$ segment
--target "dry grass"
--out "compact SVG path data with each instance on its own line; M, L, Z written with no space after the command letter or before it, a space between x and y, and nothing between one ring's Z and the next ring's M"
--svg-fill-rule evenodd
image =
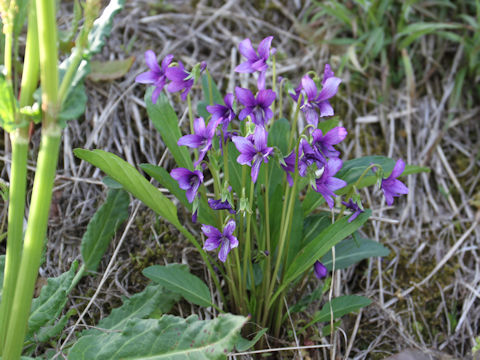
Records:
M339 356L357 359L378 359L410 346L434 355L439 351L464 359L470 356L475 337L479 335L480 313L479 227L474 217L478 210L469 200L480 190L478 147L480 127L478 121L479 107L467 110L448 106L458 61L452 61L443 78L431 77L417 98L410 97L406 85L389 93L387 99L380 104L376 100L382 89L381 79L369 78L362 89L349 87L350 71L343 73L344 86L334 106L350 133L343 147L344 159L371 154L383 154L430 167L432 173L410 176L407 181L410 192L407 198L398 200L395 208L386 207L378 191L366 190L364 196L376 217L399 219L395 224L374 220L364 229L366 235L390 247L392 253L388 259L375 259L335 274L336 284L334 294L362 294L375 301L372 305L344 321L335 339ZM255 43L269 35L275 35L274 45L279 51L278 74L291 78L295 84L304 72L313 69L320 72L333 53L340 51L325 45L311 44L299 22L308 7L309 2L291 0L282 6L278 0L257 1L261 6L256 8L250 1L183 1L154 2L143 0L128 3L125 10L117 17L112 35L98 60L121 59L133 54L137 59L129 73L121 80L99 83L87 82L88 107L84 118L71 122L65 131L53 200L46 260L41 269L41 277L56 276L67 270L74 259L78 258L80 241L89 219L106 195L100 171L73 157L72 148L100 148L117 154L134 165L147 162L172 167L172 162L151 122L146 117L143 99L144 88L133 83L135 76L144 70L143 52L151 47L160 58L172 52L188 65L204 60L222 92L233 91L234 81L247 82L232 70L240 60L235 45L247 36ZM96 291L95 297L74 329L93 325L119 303L122 295L128 296L142 289L147 282L140 274L142 267L152 263L185 262L199 275L205 276L205 270L196 252L167 225L157 221L151 211L134 201L131 208L138 210L124 234L118 233L99 270L108 272L83 279L68 304L82 312ZM331 344L331 339L320 338L314 329L294 342L293 336L282 339L285 346L297 346L297 351L284 353L286 358L329 358L329 349L299 349L315 340L318 345ZM181 315L199 311L183 303L174 310ZM33 136L32 160L39 142L39 128ZM2 151L1 159L8 164L8 155ZM2 178L8 179L7 167L3 167ZM178 108L180 118L186 117L182 109Z

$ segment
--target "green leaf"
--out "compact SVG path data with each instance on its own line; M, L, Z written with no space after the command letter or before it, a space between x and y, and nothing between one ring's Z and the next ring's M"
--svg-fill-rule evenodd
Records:
M100 17L95 20L93 27L88 36L88 46L83 53L83 59L80 63L71 84L71 88L73 89L82 82L85 77L90 73L90 68L89 59L95 54L100 52L105 43L105 38L110 34L113 24L113 17L124 7L125 0L111 0ZM62 62L59 68L61 72L65 72L76 55L74 50L69 57Z
M88 224L87 229L82 239L81 248L81 252L86 270L96 271L99 264L113 236L118 228L128 216L129 196L126 191L119 189L111 189L108 193L106 201L96 212Z
M427 22L416 22L407 26L401 31L396 34L397 39L401 37L406 36L399 44L399 48L402 49L409 46L413 42L422 36L428 34L442 30L449 30L458 29L462 27L462 25L458 24L439 23Z
M192 211L192 204L188 202L188 201L185 195L185 190L180 189L176 180L171 177L171 176L164 168L157 166L149 164L141 164L140 168L145 171L148 175L152 177L157 181L163 186L168 189L170 193L174 195L189 211ZM201 198L198 213L198 221L203 224L213 225L216 224L216 218L213 213L213 211L208 205L204 198Z
M113 25L113 18L119 11L123 9L126 0L111 0L108 5L104 10L101 16L95 20L93 27L88 36L88 41L89 43L87 51L85 55L90 57L95 54L99 53L102 49L105 43L105 39L111 32Z
M54 324L42 327L36 332L32 338L27 338L26 341L31 341L37 344L46 342L50 340L59 336L65 328L71 316L76 315L77 311L74 309L70 309L67 314L63 316Z
M12 132L15 128L15 114L17 103L15 98L13 97L12 90L3 76L0 76L0 126L7 132Z
M62 105L62 108L58 118L62 126L65 127L67 121L76 119L84 114L86 106L87 101L87 97L85 92L85 88L83 82L81 82L69 91L65 100Z
M244 317L227 314L211 320L198 320L198 316L193 315L185 319L165 314L160 320L150 319L146 320L138 319L129 320L123 332L109 332L99 335L84 336L69 350L68 360L109 360L126 359L133 360L137 359L150 360L183 360L226 359L227 354L232 350L238 337L239 331L246 321Z
M342 296L332 299L332 301L325 304L320 311L316 312L313 318L304 328L304 329L318 322L326 322L331 320L331 311L333 311L333 318L336 319L341 317L347 314L358 310L363 307L370 305L372 301L366 297L354 295L348 295L346 296Z
M127 74L131 67L136 57L132 56L128 58L120 60L100 61L90 61L91 71L89 75L88 74L88 79L96 82L101 81L108 81L117 79L122 77Z
M284 118L282 118L275 121L272 125L269 133L268 140L268 146L277 146L281 151L284 157L288 155L288 139L290 132L290 124L288 120Z
M371 214L371 210L367 210L358 216L353 222L349 223L347 216L330 225L321 232L299 252L286 272L285 277L284 284L288 284L313 266L315 262L327 253L331 248L351 234L364 224Z
M31 337L43 326L51 325L59 315L63 309L67 301L67 297L69 292L74 285L75 274L78 267L78 262L75 261L71 266L70 270L55 278L49 278L46 285L42 289L39 297L33 299L30 316L28 320L28 326L27 337Z
M161 285L167 289L182 296L188 301L197 305L206 307L213 306L211 299L210 292L206 284L199 278L188 271L185 266L178 264L171 264L164 266L156 265L148 267L142 271L143 275L155 282Z
M134 295L130 298L123 300L122 306L112 310L111 314L107 317L101 320L96 327L98 329L93 329L82 332L80 336L95 335L99 335L103 333L103 329L114 330L125 330L128 322L134 319L142 319L147 317L157 311L164 313L168 312L171 308L179 299L179 295L166 290L159 285L150 284L141 292Z
M86 161L99 168L116 181L124 186L124 188L150 208L175 226L179 227L181 226L178 219L175 205L156 188L151 184L131 165L115 155L101 150L93 150L75 149L74 154L81 159Z
M364 238L355 238L351 237L340 242L335 248L335 270L344 269L364 259L371 257L378 257L389 256L390 250L379 243L370 239ZM332 252L330 251L322 257L321 261L327 268L330 272L332 269Z
M252 340L248 340L242 337L239 337L239 339L235 345L236 350L239 352L244 352L246 351L255 345L260 339L268 330L268 328L264 328L257 332L257 333L253 339Z
M150 119L161 136L163 141L170 151L179 167L187 168L191 170L193 169L193 164L187 147L177 145L178 140L182 135L178 123L178 119L174 110L168 101L167 97L162 93L157 100L156 104L152 103L151 98L154 87L150 87L145 94L145 101L147 108L147 112Z

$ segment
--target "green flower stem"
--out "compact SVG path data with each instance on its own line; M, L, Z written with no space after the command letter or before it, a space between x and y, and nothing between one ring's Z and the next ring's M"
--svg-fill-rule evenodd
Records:
M254 193L254 185L253 183L250 184L249 207L253 213L247 213L247 220L246 235L244 251L243 258L244 262L243 263L243 277L245 284L245 293L246 290L247 269L251 269L250 273L251 279L251 287L253 291L254 287L254 277L251 261L251 227L252 215L254 215L253 209L252 209Z
M284 225L281 230L279 241L277 248L278 249L277 258L273 274L270 280L270 286L266 294L265 300L264 311L262 322L262 325L265 326L267 321L267 317L270 312L267 310L271 307L273 300L271 299L275 285L277 276L280 268L280 265L285 247L285 243L287 240L288 227L292 220L293 210L295 201L296 189L298 182L298 168L296 165L296 169L294 177L294 183L290 191L290 196L288 202L288 208L286 216L284 219ZM298 164L298 146L297 144L296 155L296 164ZM282 270L286 272L286 269Z
M214 105L213 96L213 92L212 79L210 74L208 70L206 70L207 78L208 82L209 100L209 105Z
M274 56L272 56L272 89L275 93L276 91L276 57ZM271 107L272 111L272 112L274 115L274 116L272 120L272 123L275 118L275 108L276 100L274 100Z
M25 238L21 264L17 282L17 287L12 308L11 319L8 325L7 335L3 357L6 360L14 360L19 359L23 346L23 342L37 275L44 246L44 242L46 233L53 186L56 171L56 167L61 139L61 130L57 125L53 124L44 130L37 164L37 170L34 182L30 212Z
M265 192L264 196L265 202L265 227L266 249L269 254L265 262L266 264L266 269L264 269L265 279L271 281L270 277L271 273L271 257L273 256L271 247L270 230L269 207L269 184L268 167L265 167ZM268 289L268 286L264 286L266 281L262 283L262 288ZM264 291L266 290L261 289Z

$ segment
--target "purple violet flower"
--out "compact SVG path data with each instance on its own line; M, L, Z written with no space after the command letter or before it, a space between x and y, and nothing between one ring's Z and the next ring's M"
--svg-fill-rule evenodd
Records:
M262 72L266 71L268 67L266 63L270 54L270 49L273 36L269 36L261 41L258 47L258 53L252 48L251 40L247 38L240 42L239 47L239 51L247 60L236 67L234 71L241 73L252 73L256 71Z
M268 134L264 128L260 126L257 126L254 134L246 137L234 136L232 140L240 153L237 159L237 162L243 165L248 165L252 167L251 174L251 178L254 183L256 182L258 175L260 166L262 162L268 163L268 158L273 151L273 147L267 147L267 138Z
M203 175L201 171L197 170L191 171L185 168L174 168L169 174L178 182L180 189L186 190L186 195L187 199L191 204L194 200L195 196L196 196L201 183L203 183Z
M203 249L209 251L211 251L219 247L221 248L218 254L219 261L225 262L228 254L232 249L238 247L238 240L233 234L235 230L236 226L235 221L231 218L224 227L222 232L212 226L208 225L203 225L202 228L203 233L207 236Z
M294 150L289 155L283 158L285 165L284 164L280 164L282 168L286 173L287 179L287 181L290 187L293 186L293 179L291 175L291 173L295 173L295 163L296 159Z
M236 213L235 210L233 210L230 204L227 200L223 201L221 201L221 199L216 200L214 199L208 199L208 205L214 210L228 210L231 214L235 214Z
M336 94L338 90L338 87L342 80L340 78L334 77L334 74L329 65L325 64L324 76L322 82L322 90L318 91L316 84L308 75L303 76L300 85L295 90L295 94L290 94L294 101L298 101L299 96L302 91L304 92L304 96L301 101L301 109L304 113L308 124L312 125L316 128L318 125L318 117L333 116L334 112L328 100Z
M324 198L330 208L333 208L334 202L333 197L338 196L333 192L346 186L347 184L345 181L334 177L335 174L341 169L342 165L342 160L337 158L333 158L328 160L323 169L323 173L316 181L316 186L314 190L320 193Z
M276 97L276 93L270 89L259 90L256 97L253 94L250 90L238 87L236 87L235 92L238 100L242 105L246 106L239 114L239 119L243 120L250 115L253 122L257 125L264 127L266 122L273 117L273 111L268 107L272 104Z
M190 91L194 83L194 79L190 78L191 74L185 70L183 64L180 60L177 66L167 68L165 73L167 78L172 82L167 86L167 90L172 93L182 91L181 98L184 102L186 100L188 92Z
M163 59L160 67L157 62L155 53L151 50L147 50L145 53L145 61L150 70L138 75L135 80L136 82L144 84L150 84L155 87L151 99L153 104L157 103L158 98L166 83L166 77L165 73L168 67L173 59L173 55L168 55Z
M299 160L298 167L300 176L304 177L307 175L307 171L308 167L315 163L316 163L318 168L323 168L324 164L321 159L318 158L317 154L307 140L302 139L300 143L299 154Z
M210 105L206 107L207 110L212 116L210 121L215 121L219 120L223 124L222 129L225 134L228 128L229 123L236 117L235 113L233 109L233 102L234 98L233 94L229 93L229 94L225 95L224 100L225 105L216 104L214 105Z
M358 215L359 215L365 211L355 202L350 197L349 202L342 201L342 203L345 207L353 212L348 221L350 223L358 217Z
M400 181L395 178L399 177L403 172L405 167L405 163L402 159L398 159L392 171L392 172L388 178L382 180L381 187L384 193L385 198L386 202L389 206L393 204L394 197L398 197L404 194L408 194L408 188Z
M347 132L344 127L336 127L328 131L324 136L321 129L315 129L312 133L313 140L312 145L318 159L325 165L327 158L338 158L340 152L333 147L345 139Z
M319 109L320 113L320 117L330 116L334 116L334 111L328 100L334 96L337 92L339 86L342 81L340 78L334 77L334 73L331 69L330 65L326 63L324 70L324 76L322 82L322 89L315 100Z
M194 129L194 134L188 135L183 136L178 140L177 145L182 146L187 146L191 148L200 148L198 160L194 164L195 168L203 159L205 155L210 149L212 145L212 140L215 134L215 131L218 125L219 120L215 121L214 122L212 118L206 127L203 117L195 118L193 125Z
M327 269L321 262L317 261L314 264L314 273L317 278L321 280L321 279L325 278L328 274L328 270Z

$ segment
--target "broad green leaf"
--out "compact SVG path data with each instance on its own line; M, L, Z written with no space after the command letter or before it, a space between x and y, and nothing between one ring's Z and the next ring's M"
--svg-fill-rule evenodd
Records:
M12 132L15 128L15 115L16 107L18 106L16 100L13 96L11 88L8 85L4 77L0 75L0 126L7 132Z
M331 311L333 311L333 318L336 319L341 317L347 314L358 310L363 307L370 305L372 301L366 297L354 295L345 295L347 296L342 296L332 299L331 303L327 302L320 311L316 312L313 318L304 328L304 329L316 323L321 322L326 322L330 321L331 317Z
M182 136L178 123L178 119L174 110L168 101L167 97L162 93L157 100L156 104L152 103L151 98L154 87L150 87L145 94L145 101L147 108L147 112L150 119L161 136L163 141L170 151L174 158L178 167L193 169L193 165L188 148L184 146L177 146L178 139Z
M31 313L28 322L28 326L27 337L32 337L34 333L44 326L51 325L59 315L63 309L67 301L67 297L69 292L74 285L74 280L80 280L75 278L75 274L79 264L75 261L71 266L70 270L55 278L49 278L46 285L42 289L40 295L32 301Z
M311 215L305 218L303 232L303 244L305 245L315 239L318 234L326 228L332 223L331 214L327 212L323 212Z
M391 251L379 243L370 239L364 238L355 238L351 237L340 242L335 248L335 270L344 269L364 259L371 257L380 257L387 256ZM327 268L330 272L332 269L332 252L330 251L322 257L321 261Z
M67 313L60 318L56 323L42 327L37 331L35 333L31 338L27 338L26 341L31 341L37 344L46 342L59 336L65 328L71 316L76 315L77 311L74 309L70 309Z
M135 59L134 55L128 58L120 60L100 61L90 61L91 71L87 78L95 82L100 81L108 81L117 79L123 77L130 69Z
M150 319L145 320L139 319L129 320L123 332L109 332L98 335L84 336L69 350L68 360L116 360L120 359L139 360L192 360L225 359L234 346L241 328L247 320L243 317L226 314L211 320L198 320L198 316L193 315L185 319L165 314L160 320Z
M327 253L332 247L350 235L365 223L371 214L371 210L367 210L358 216L353 222L349 223L347 216L330 225L321 232L299 252L286 272L284 283L287 284L294 280L299 276L312 267L314 263Z
M179 295L166 290L159 285L150 284L141 292L134 295L130 298L123 300L122 306L112 310L111 314L107 317L101 320L96 327L99 328L85 331L81 333L81 336L94 335L92 334L101 335L104 331L99 329L117 330L125 330L128 322L134 319L143 319L158 311L162 313L168 312L179 299Z
M268 330L268 328L264 328L257 332L257 333L252 340L248 340L242 337L241 336L235 345L236 350L239 352L244 352L246 351L255 345L260 339Z
M74 154L81 159L86 161L99 168L116 181L124 186L124 188L150 208L163 217L175 226L180 227L175 205L156 188L151 184L131 165L115 155L101 150L93 150L75 149Z
M129 196L126 191L119 189L111 189L108 193L106 201L96 212L88 224L87 229L82 239L81 248L81 252L86 270L92 271L96 271L101 259L106 251L113 236L118 228L128 216Z
M334 117L324 121L320 121L318 124L318 128L322 131L323 134L325 134L332 129L338 126L339 126L340 121L338 117Z
M163 168L155 165L147 164L141 164L140 167L143 170L150 176L157 180L160 184L166 188L190 211L192 211L192 204L189 203L185 195L185 190L180 189L176 180L172 178L170 174ZM198 212L198 222L205 224L212 225L216 224L216 218L204 198L203 197L200 201Z
M168 264L170 265L163 266L157 265L151 266L143 270L143 275L156 283L161 285L167 289L184 297L188 301L197 305L207 307L212 305L210 292L207 286L202 280L185 269L185 267L180 264Z

